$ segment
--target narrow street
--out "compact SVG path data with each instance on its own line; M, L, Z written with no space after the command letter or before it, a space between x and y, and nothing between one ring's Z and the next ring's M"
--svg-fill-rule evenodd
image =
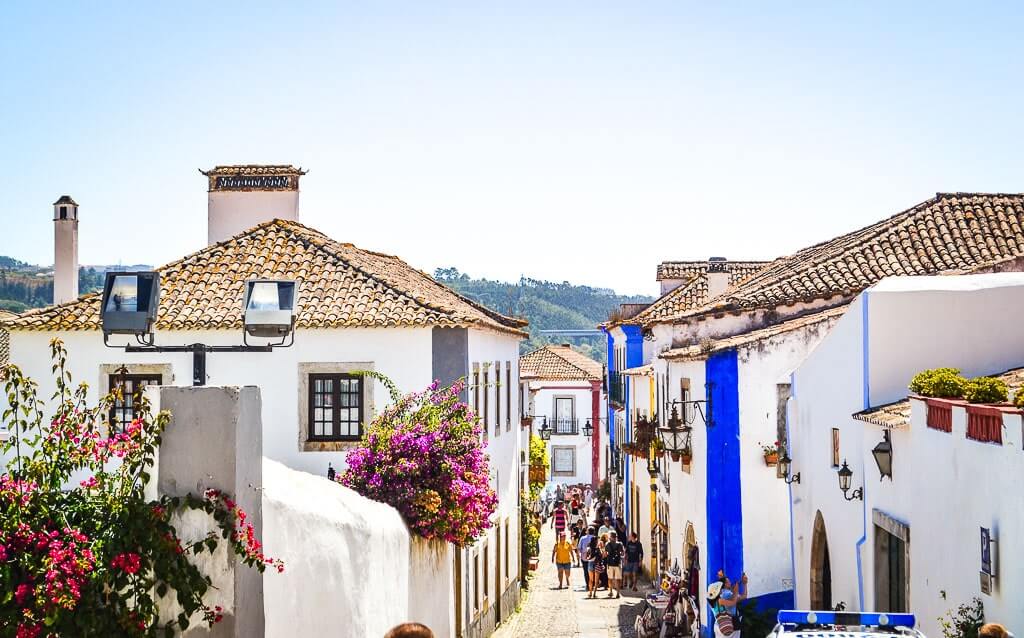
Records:
M573 567L571 588L559 590L557 572L551 560L551 551L555 541L554 531L545 524L541 538L540 565L530 582L529 594L519 613L513 616L493 634L494 638L544 637L557 638L604 638L635 637L634 624L636 615L643 610L643 596L650 590L649 583L639 582L640 591L623 591L620 599L608 599L606 591L599 591L598 599L587 599L582 568Z

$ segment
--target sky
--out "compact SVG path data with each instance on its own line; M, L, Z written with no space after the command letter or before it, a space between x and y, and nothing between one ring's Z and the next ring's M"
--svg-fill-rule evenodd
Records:
M301 221L341 241L397 255L419 269L454 266L472 276L506 280L530 277L608 287L623 293L656 293L655 266L664 259L769 259L889 217L943 191L1024 192L1024 67L1023 8L1010 3L866 2L481 2L5 3L0 12L0 254L39 264L53 263L52 202L67 193L80 204L80 262L162 265L206 244L206 181L196 170L232 163L289 163L310 170L301 183Z

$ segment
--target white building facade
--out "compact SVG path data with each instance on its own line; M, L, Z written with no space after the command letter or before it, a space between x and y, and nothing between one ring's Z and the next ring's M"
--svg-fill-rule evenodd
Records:
M1024 625L1024 610L1014 592L1024 580L1022 545L1014 540L1024 531L1024 499L1012 487L1024 468L1021 410L1010 407L969 406L962 402L908 397L907 385L916 373L936 367L958 367L966 376L995 375L1024 365L1024 341L1016 311L1024 305L1024 274L1004 273L951 277L904 277L887 279L861 294L828 336L793 374L788 424L794 473L800 472L800 482L791 485L792 534L797 600L799 608L823 608L842 604L849 610L914 612L926 635L941 635L940 615L977 597L984 603L986 618L1014 628ZM990 587L982 589L981 528L988 530L993 541ZM891 446L891 476L883 476L873 453L884 440ZM837 474L844 462L853 473L848 493L841 492ZM996 420L994 439L972 430L987 418ZM1011 389L1024 384L1024 375L1019 370L1003 375Z
M298 289L294 345L267 352L219 352L207 354L202 384L224 386L255 385L261 387L264 455L288 467L323 476L331 468L339 472L345 468L345 456L390 398L385 387L358 374L369 369L389 377L403 393L422 390L438 379L443 385L466 378L465 398L481 417L498 503L490 531L473 546L455 551L455 636L485 636L517 606L519 590L519 491L520 449L518 433L518 356L524 322L506 318L454 293L395 257L338 242L295 221L262 218L276 214L272 208L257 210L258 224L160 269L161 295L155 330L156 345L242 345L241 314L245 281L258 278L295 279ZM88 401L95 402L117 383L127 396L110 415L115 428L134 418L133 394L150 385L195 385L193 353L126 352L127 337L111 336L108 348L100 331L99 294L91 294L62 305L30 311L5 324L10 333L10 361L40 383L40 397L53 394L48 341L61 338L69 351L69 368L75 380L89 384ZM237 222L238 207L218 199L217 219L229 225ZM261 194L259 186L240 181L246 201ZM289 167L288 177L297 198L298 171ZM275 203L282 192L274 186L268 193ZM219 166L210 175L230 172Z
M554 346L546 346L520 357L520 380L528 416L532 416L532 430L546 437L550 463L548 481L570 485L587 484L596 489L600 463L601 425L606 407L601 364L572 349L568 344Z
M1017 236L1024 219L1024 195L940 193L933 198L875 224L769 262L735 262L713 259L699 267L697 262L666 262L657 271L664 296L638 313L622 312L604 327L609 339L609 479L621 486L621 510L628 527L652 545L650 570L659 571L677 562L690 576L688 589L699 596L721 570L734 581L744 572L749 576L749 596L763 609L793 606L801 566L794 568L790 543L789 486L761 449L777 445L780 455L787 450L786 407L793 388L791 373L831 331L858 293L892 274L959 274L1024 270L1024 245ZM691 427L689 463L621 453L622 445L635 440L637 416L657 414L657 425L664 427L674 405ZM822 384L830 378L819 371Z

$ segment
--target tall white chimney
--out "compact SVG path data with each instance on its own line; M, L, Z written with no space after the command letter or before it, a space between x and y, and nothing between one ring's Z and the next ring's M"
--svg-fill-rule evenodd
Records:
M199 171L208 178L208 245L214 244L232 237L262 223L276 218L294 221L299 221L299 178L307 172L290 165L231 165L215 167L209 171Z
M54 255L53 300L54 305L76 300L79 295L78 229L78 205L70 196L64 195L54 203Z
M728 263L725 257L711 257L708 263L707 274L709 299L713 299L725 291L729 286L729 280Z

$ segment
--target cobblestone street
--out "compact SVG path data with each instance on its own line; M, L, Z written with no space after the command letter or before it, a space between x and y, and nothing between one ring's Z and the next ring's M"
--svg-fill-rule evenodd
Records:
M529 594L519 613L512 617L498 629L493 638L545 637L556 638L615 638L636 636L633 628L636 615L643 609L643 596L650 589L640 582L640 592L624 591L620 599L608 599L606 591L599 591L598 599L587 599L582 568L573 567L571 588L559 590L557 572L550 558L555 539L553 530L546 524L542 532L539 568L530 581Z

